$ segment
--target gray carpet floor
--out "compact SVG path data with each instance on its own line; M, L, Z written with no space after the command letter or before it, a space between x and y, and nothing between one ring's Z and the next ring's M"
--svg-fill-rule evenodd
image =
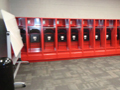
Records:
M120 90L120 56L110 56L112 57L106 57L92 58L82 59L66 60L47 62L43 62L31 63L27 65L21 65L20 69L17 76L15 80L16 81L20 82L21 81L26 82L27 87L23 88L18 87L14 90Z

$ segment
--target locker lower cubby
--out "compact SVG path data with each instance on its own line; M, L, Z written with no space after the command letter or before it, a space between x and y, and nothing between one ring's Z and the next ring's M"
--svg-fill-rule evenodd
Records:
M120 49L117 49L116 52L116 54L120 54Z
M95 50L95 55L98 56L104 56L106 52L104 51L106 50Z
M21 58L23 61L27 61L25 60L32 62L38 61L42 60L40 61L44 60L43 55L42 53L31 53L27 54L23 54L22 53Z
M82 57L83 54L82 51L75 51L77 52L73 51L75 52L71 52L71 57L74 58L78 57Z
M57 59L57 53L44 53L43 57L44 55L44 59L49 59L47 60L52 59Z
M92 56L94 56L94 51L83 51L83 57Z
M44 52L55 52L55 50L56 52L55 47L53 43L47 43L45 47L44 48Z
M72 42L71 45L71 50L73 51L80 50L81 49L78 43L79 42Z
M36 52L41 52L40 43L30 43L30 48L28 50L29 53Z
M120 40L117 40L117 48L120 48Z
M66 58L70 58L70 52L58 52L58 59L62 58L62 59Z
M21 60L24 61L29 61L28 56L28 54L26 53L21 52Z
M116 47L112 46L112 45L110 40L107 40L106 43L106 48L109 49L114 49Z
M27 55L29 56L28 57L27 56L28 60L32 61L30 60L43 60L44 58L43 59L43 54L41 53L32 53Z
M114 49L109 49L107 50L106 51L106 55L115 55L116 54L116 50Z
M95 41L95 48L98 49L103 48L101 46L101 42L99 41Z

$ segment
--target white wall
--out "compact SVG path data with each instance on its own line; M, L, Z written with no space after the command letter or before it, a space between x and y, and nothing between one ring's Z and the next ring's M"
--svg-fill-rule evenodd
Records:
M9 9L8 0L0 0L0 10L3 9L7 11L9 11ZM0 20L1 18L0 23L0 29L3 28L4 28L4 24L2 20L2 16L0 11Z
M6 57L7 55L7 51L6 38L6 29L2 18L1 11L0 12L0 57ZM8 0L0 0L0 9L5 9L3 10L9 11L9 9Z
M97 18L116 19L120 19L120 0L9 0L11 10L10 10L13 14L17 16L30 17L49 17L66 18Z

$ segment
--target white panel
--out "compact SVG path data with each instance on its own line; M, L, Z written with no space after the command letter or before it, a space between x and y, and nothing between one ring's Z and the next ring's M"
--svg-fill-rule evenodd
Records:
M11 32L10 33L10 38L14 53L16 57L17 57L21 50L23 46L22 38L21 38L20 34L20 30L18 28L16 20L14 15L11 14L3 10L1 10L1 11L3 18L4 22L6 26L7 31Z

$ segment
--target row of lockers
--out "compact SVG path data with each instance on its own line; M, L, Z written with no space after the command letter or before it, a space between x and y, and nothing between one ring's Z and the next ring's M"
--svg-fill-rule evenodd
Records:
M64 19L44 18L23 18L17 17L16 19L19 27L24 45L23 49L22 50L22 54L23 60L28 60L33 58L29 58L31 54L38 57L36 58L38 61L38 58L43 60L45 59L39 56L44 55L51 55L50 57L53 57L55 59L60 59L55 57L58 55L57 53L61 52L59 53L69 52L70 54L76 51L76 55L73 56L75 56L79 57L79 54L77 54L79 52L87 51L90 53L86 53L85 57L92 55L94 56L94 54L90 54L94 51L95 53L95 49L98 53L100 49L100 52L103 53L103 57L106 51L107 50L113 52L117 52L114 50L119 49L120 49L120 20L92 19ZM56 56L52 56L53 52L55 54L56 52ZM65 57L63 58L69 58L64 55ZM99 52L97 55L99 56ZM101 51L102 50L104 52L101 52ZM112 55L112 54L113 53L109 54Z

